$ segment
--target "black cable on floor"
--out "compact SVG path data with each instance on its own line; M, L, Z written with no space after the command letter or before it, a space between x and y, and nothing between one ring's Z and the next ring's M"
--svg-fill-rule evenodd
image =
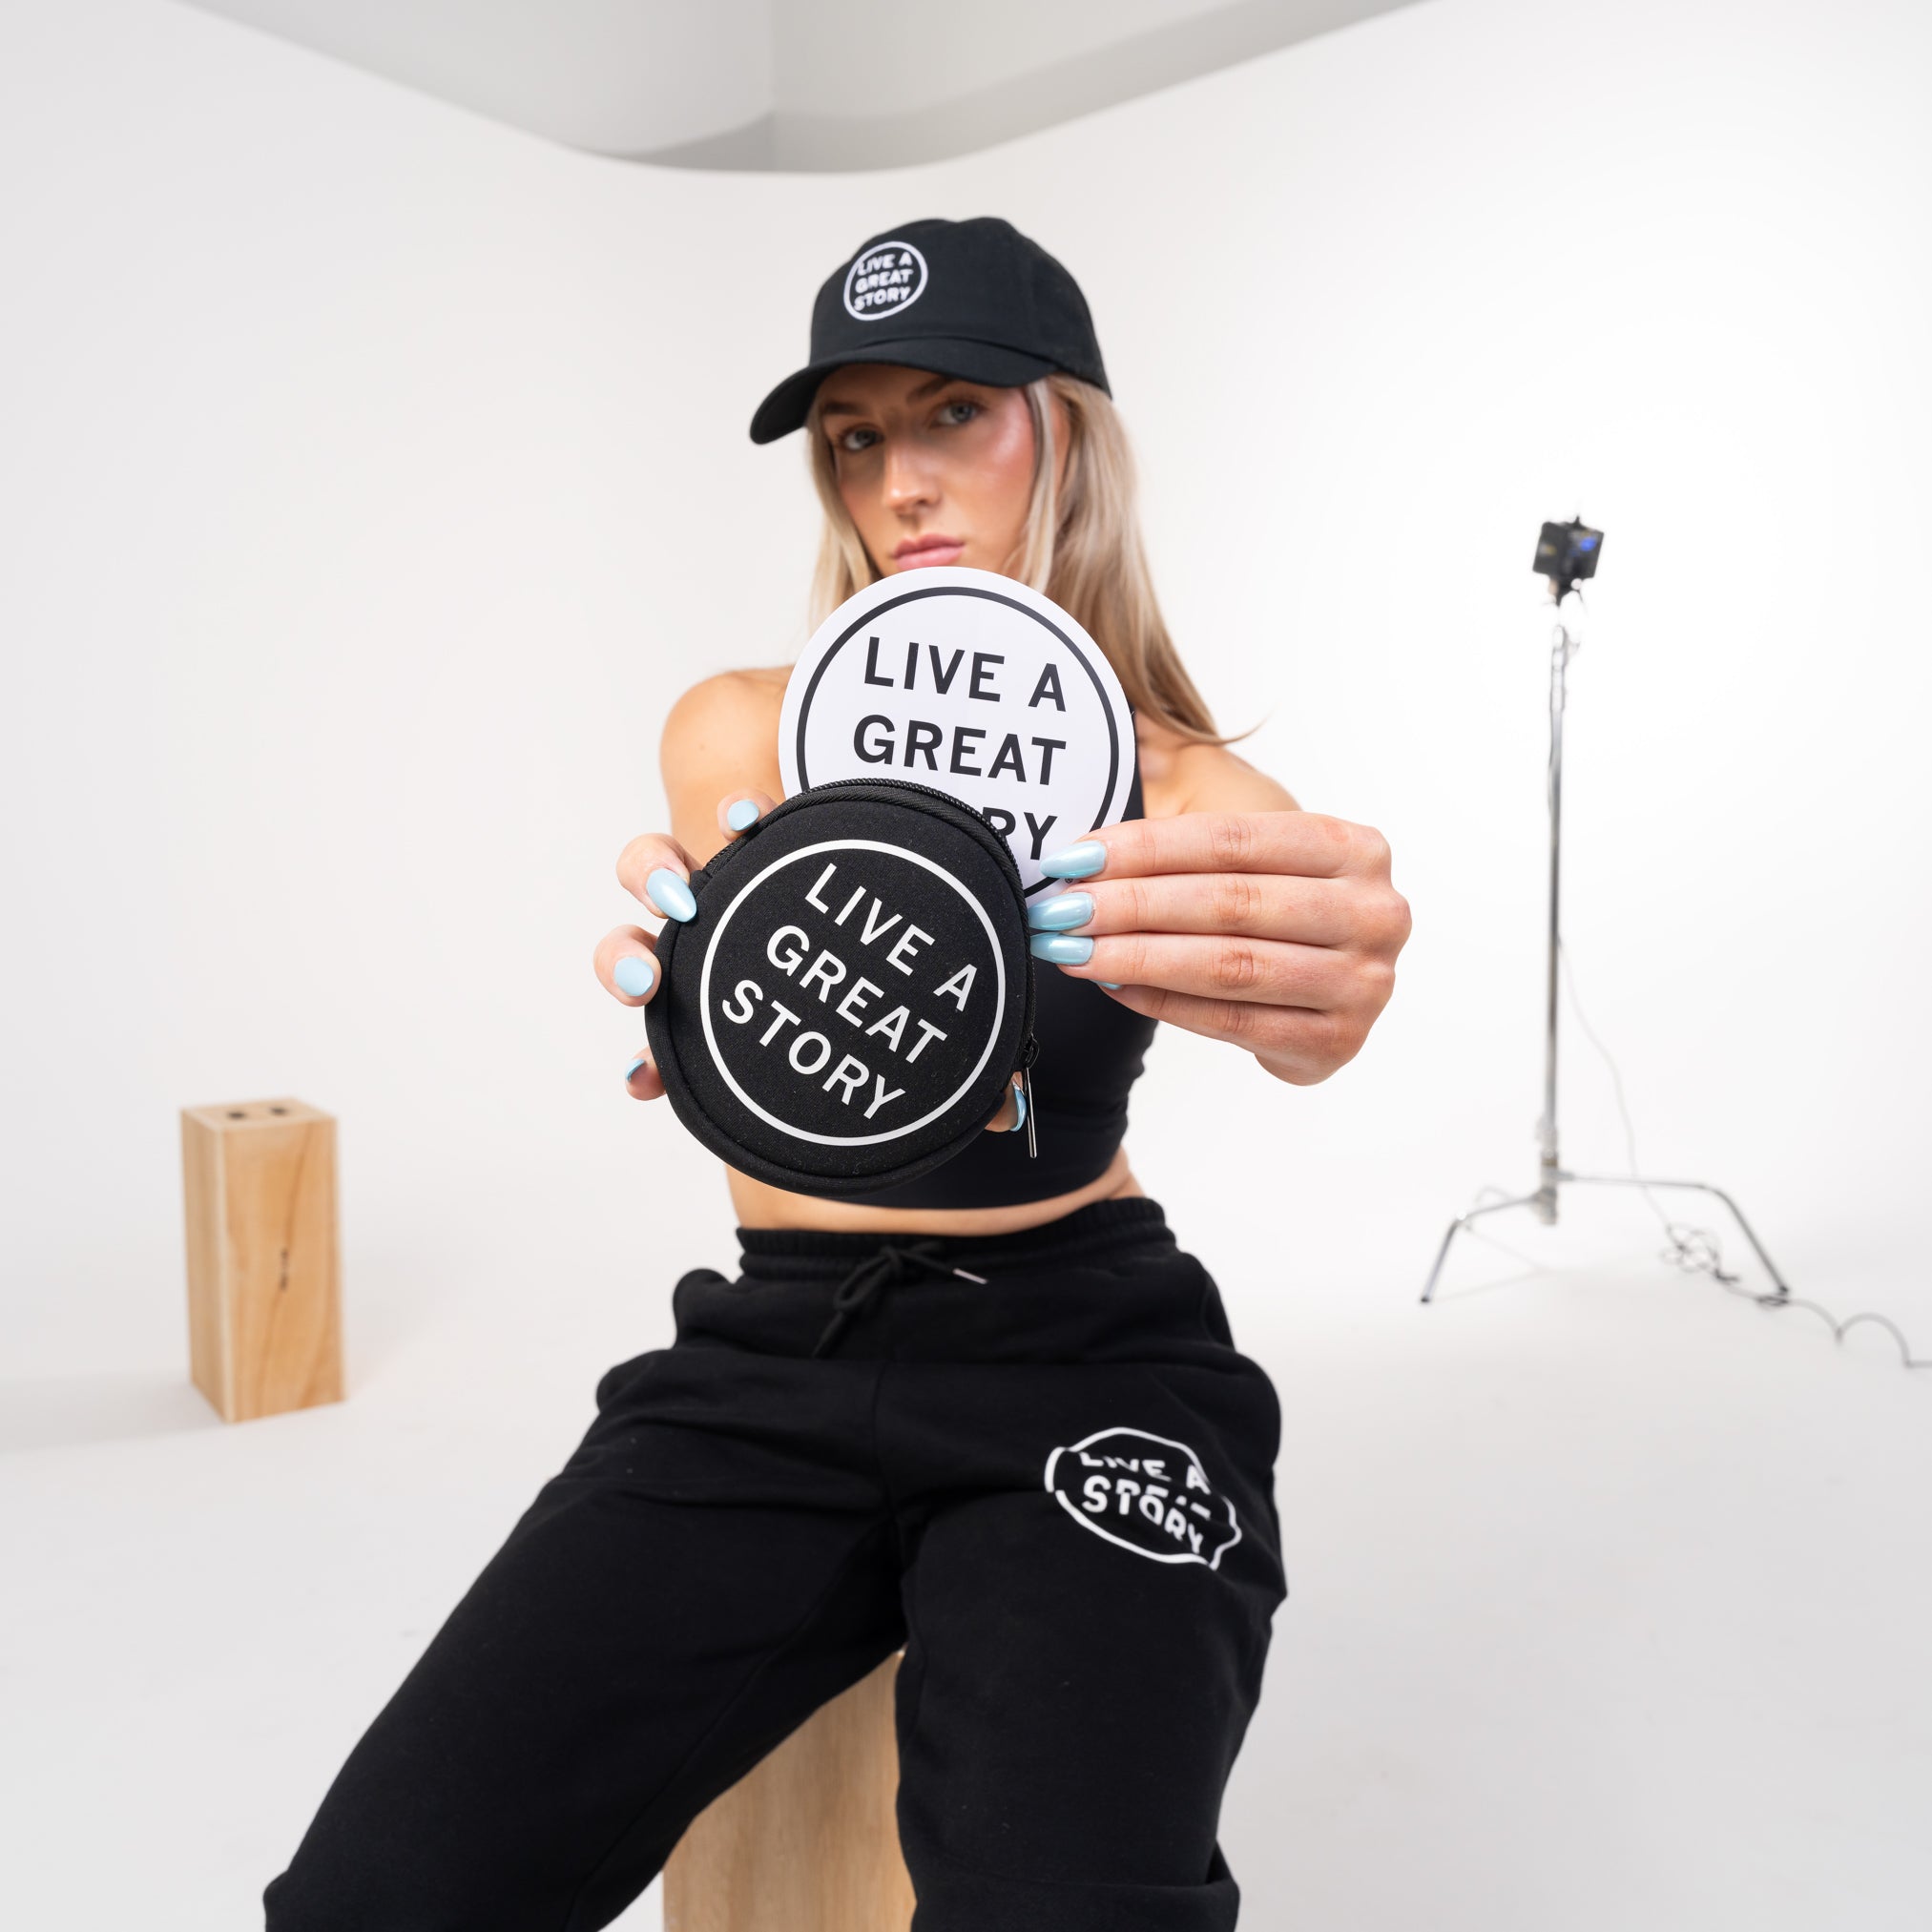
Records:
M1725 1268L1720 1238L1710 1230L1672 1220L1642 1179L1634 1127L1618 1064L1589 1023L1577 993L1567 944L1559 938L1558 948L1567 997L1577 1024L1607 1068L1624 1131L1630 1175L1658 1219L1669 1244L1659 1257L1688 1274L1708 1274L1718 1286L1767 1310L1804 1309L1819 1317L1831 1329L1838 1343L1859 1323L1874 1323L1889 1333L1899 1347L1903 1366L1909 1369L1932 1368L1932 1359L1917 1358L1905 1334L1890 1317L1867 1310L1841 1320L1818 1302L1794 1296L1758 1294L1743 1286L1740 1276Z

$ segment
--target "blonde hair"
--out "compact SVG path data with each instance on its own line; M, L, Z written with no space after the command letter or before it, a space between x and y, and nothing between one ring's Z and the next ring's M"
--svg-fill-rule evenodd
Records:
M1104 650L1133 710L1195 742L1225 743L1204 700L1179 659L1154 593L1138 523L1134 466L1124 426L1109 396L1095 385L1057 371L1024 386L1036 439L1034 469L1023 536L1006 573L1049 596L1075 618ZM811 619L814 627L848 597L880 577L838 490L835 457L815 400L806 423L811 472L825 518L813 583ZM1051 403L1056 397L1066 406L1069 443L1064 477L1059 476Z

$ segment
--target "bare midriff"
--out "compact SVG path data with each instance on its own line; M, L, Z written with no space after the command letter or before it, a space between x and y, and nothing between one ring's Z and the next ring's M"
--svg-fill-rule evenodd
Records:
M1121 1147L1101 1175L1081 1189L1041 1200L980 1209L891 1209L867 1206L863 1201L824 1199L777 1189L727 1168L730 1189L739 1226L761 1229L796 1229L884 1235L965 1236L1008 1234L1044 1225L1095 1201L1141 1195L1143 1191L1132 1173L1125 1149Z

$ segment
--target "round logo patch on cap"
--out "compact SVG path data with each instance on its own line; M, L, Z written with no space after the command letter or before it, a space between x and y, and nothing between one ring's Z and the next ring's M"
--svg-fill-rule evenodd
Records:
M843 296L845 309L860 321L876 321L906 307L925 290L927 267L921 252L906 241L887 240L866 250L854 261L845 278Z
M1028 896L1057 885L1040 872L1040 859L1122 818L1135 767L1132 718L1117 678L1100 648L1068 613L1037 592L998 574L961 568L931 568L891 576L858 592L828 618L806 647L787 684L780 722L780 766L788 794L838 780L890 779L929 785L984 813L1010 848Z
M913 1134L957 1105L983 1075L1007 1016L1006 970L998 937L986 908L967 884L925 854L883 840L843 838L806 844L759 868L732 897L707 938L698 992L705 1044L717 1072L744 1107L783 1136L826 1147L868 1147Z

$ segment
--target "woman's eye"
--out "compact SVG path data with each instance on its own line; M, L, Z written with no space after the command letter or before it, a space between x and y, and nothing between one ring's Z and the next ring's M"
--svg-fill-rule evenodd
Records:
M958 400L944 405L940 412L941 421L951 426L958 426L970 421L981 412L981 405L971 401Z
M879 433L874 429L863 427L853 427L841 433L838 440L839 447L848 452L857 453L872 447L879 439Z

